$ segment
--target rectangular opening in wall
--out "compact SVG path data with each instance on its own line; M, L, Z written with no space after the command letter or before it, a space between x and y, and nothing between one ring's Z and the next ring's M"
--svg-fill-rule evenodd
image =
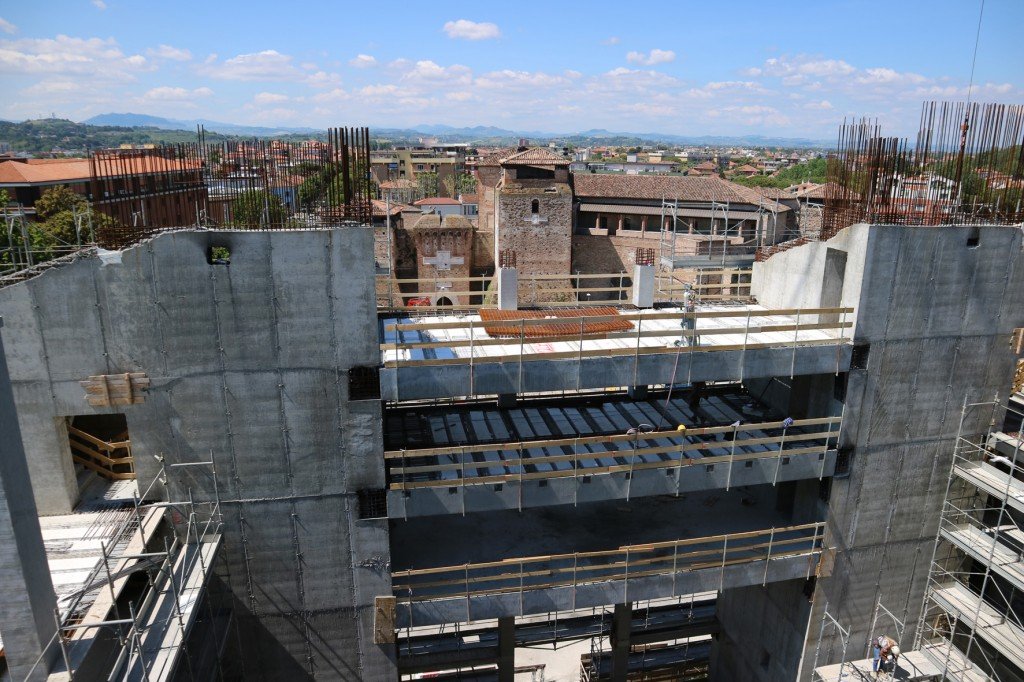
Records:
M851 355L851 369L867 370L870 351L870 343L855 343Z
M349 384L349 400L380 400L379 368L375 366L353 367L348 370Z
M970 228L968 234L966 241L966 248L977 248L980 244L980 229L976 226Z
M387 495L385 489L365 489L357 491L359 519L387 518Z
M125 414L73 415L65 420L70 453L76 473L80 498L84 500L98 497L102 499L109 498L110 488L124 487L121 481L134 481L136 477L130 439ZM130 492L125 490L125 498L131 498Z
M208 262L212 265L230 265L231 254L229 248L224 245L210 245L208 252Z

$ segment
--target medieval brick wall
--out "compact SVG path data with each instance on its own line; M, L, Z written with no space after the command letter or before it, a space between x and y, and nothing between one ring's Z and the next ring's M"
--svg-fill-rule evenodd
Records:
M567 184L548 181L517 181L513 184L503 185L498 192L498 223L496 233L496 251L513 250L516 254L518 270L521 276L535 274L570 274L572 243L572 192ZM538 215L541 220L534 225L532 207L534 201L538 202ZM552 188L556 191L546 191Z

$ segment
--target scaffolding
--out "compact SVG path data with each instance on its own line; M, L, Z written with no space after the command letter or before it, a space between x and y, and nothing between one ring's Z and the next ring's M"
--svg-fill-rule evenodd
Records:
M959 680L1019 679L1024 669L1024 613L1020 608L1020 598L1024 593L1024 454L1020 432L1007 433L1006 424L1019 424L1024 414L997 399L989 402L964 403L950 471L916 644L917 648L931 650L944 662L944 679ZM983 432L967 431L964 426L988 422Z
M193 658L187 645L188 634L205 606L207 616L213 621L211 601L202 597L221 543L222 513L216 481L216 466L211 453L210 461L168 464L159 456L160 470L144 491L133 493L129 513L114 535L117 541L102 544L102 558L79 590L65 596L54 611L54 633L23 679L33 679L37 668L52 665L71 682L78 678L93 643L105 632L116 639L118 646L106 680L144 680L148 682L173 678L177 669L184 670L190 680L201 672L193 669ZM194 500L189 487L187 499L179 501L147 501L159 484L166 491L172 472L187 467L208 468L212 473L214 500L202 502ZM129 577L144 572L147 586L138 599L125 599L124 590Z

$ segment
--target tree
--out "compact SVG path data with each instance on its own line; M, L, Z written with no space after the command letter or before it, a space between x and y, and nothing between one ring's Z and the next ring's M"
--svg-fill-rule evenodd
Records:
M264 190L253 190L240 194L232 203L232 221L236 226L251 227L281 225L286 221L287 212L279 197Z
M435 172L420 172L416 174L416 179L420 195L424 197L437 197L439 192L438 174Z

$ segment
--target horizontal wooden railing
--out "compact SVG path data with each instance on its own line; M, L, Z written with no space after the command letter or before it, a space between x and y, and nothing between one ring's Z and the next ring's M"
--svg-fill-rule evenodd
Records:
M441 599L502 594L615 581L717 568L724 570L727 566L801 556L813 557L824 549L825 524L820 522L762 530L626 546L611 550L528 557L442 567L403 570L392 572L393 592L400 602L408 603ZM808 576L814 571L808 561Z
M67 428L74 461L104 477L113 480L122 480L135 479L134 461L127 432L120 434L109 442L96 437L69 424Z
M854 325L845 318L854 308L852 307L764 310L746 309L692 312L634 313L566 318L560 322L580 325L580 334L536 337L525 334L528 327L551 324L551 320L543 318L525 319L502 323L505 328L514 323L520 327L518 336L503 338L489 338L484 329L485 323L474 319L446 322L414 323L392 323L385 326L385 332L395 332L395 341L380 343L382 354L392 350L395 356L383 362L385 367L414 366L435 366L474 363L497 363L522 360L526 357L549 359L647 355L744 350L772 347L790 347L840 344L848 340L845 331ZM742 325L691 330L677 329L643 329L643 323L658 320L692 320L736 318L745 320ZM719 335L743 336L743 343L692 346L687 344L646 347L640 345L640 339L659 337L677 339L681 341ZM465 329L469 338L429 341L405 341L400 333L413 331L421 333L448 329ZM469 348L469 357L401 359L402 351L420 349L450 349ZM622 332L583 333L588 324L626 320L636 323L634 330ZM518 353L495 356L478 355L475 349L488 346L518 347ZM751 334L773 333L794 332L793 337L786 341L757 341L750 338ZM636 340L627 348L594 348L594 342L608 339ZM574 349L561 351L533 350L531 344L567 343L576 345ZM798 332L836 330L836 336L823 339L800 339ZM758 318L775 316L795 317L793 323L750 324ZM800 322L801 318L813 317L816 321L822 315L840 317L837 321Z
M686 429L684 435L676 430L651 432L634 435L623 434L406 450L393 450L384 452L392 490L500 483L538 479L569 478L598 474L672 468L773 459L777 461L776 476L783 458L813 456L820 458L822 477L825 469L824 454L835 445L841 423L841 416L796 420L788 425L780 421ZM523 455L529 449L572 447L573 453L537 456ZM510 458L487 461L473 458L484 452L511 453ZM596 444L612 448L621 443L631 445L630 449L610 449L598 453L579 449ZM745 446L778 445L778 451L743 452ZM689 442L688 437L715 436L720 434L732 440ZM526 467L546 464L566 466L552 471L525 471ZM671 444L639 447L642 442L669 439ZM668 457L654 462L643 460L648 455ZM728 455L703 454L722 449L731 450ZM771 430L782 430L780 434L764 436L756 435ZM599 465L599 460L618 460L615 465ZM507 471L502 474L479 473L503 468Z

